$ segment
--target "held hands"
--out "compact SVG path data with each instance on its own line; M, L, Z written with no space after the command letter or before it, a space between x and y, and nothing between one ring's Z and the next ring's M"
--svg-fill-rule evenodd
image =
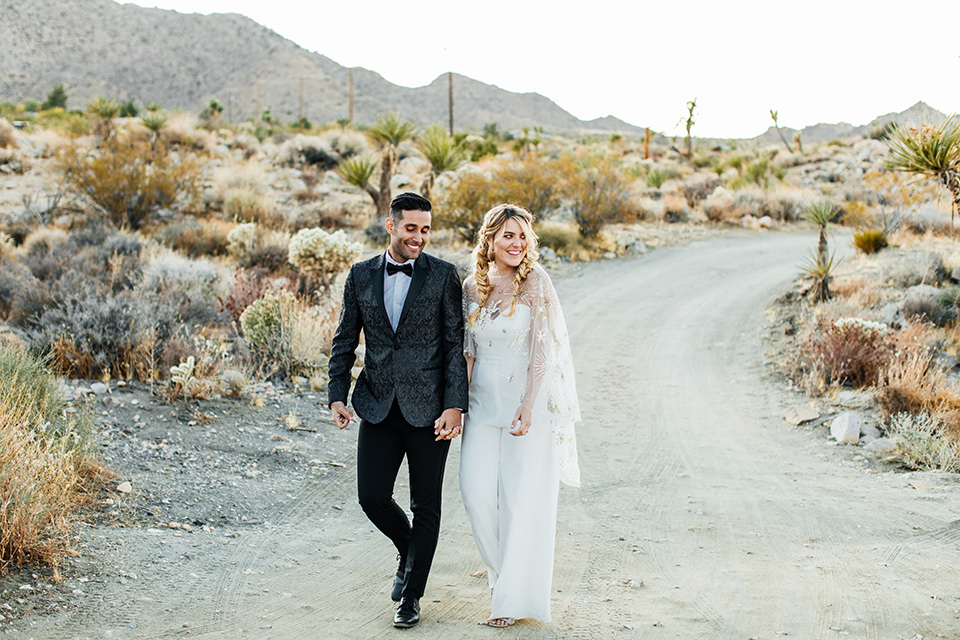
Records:
M522 436L528 433L531 421L531 413L529 409L522 405L517 410L511 424L510 434L516 436Z
M349 425L353 418L352 412L345 406L343 402L337 401L330 405L332 416L338 428L342 430Z
M459 435L462 430L462 415L460 409L450 408L443 411L441 415L435 422L434 429L437 436L435 441L446 440L451 440Z

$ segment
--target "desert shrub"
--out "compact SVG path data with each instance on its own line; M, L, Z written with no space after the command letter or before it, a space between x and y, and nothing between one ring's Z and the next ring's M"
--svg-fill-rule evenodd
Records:
M885 419L899 413L919 414L926 413L939 423L952 429L955 437L960 436L960 400L949 385L944 371L935 364L938 349L923 344L918 340L901 339L899 347L879 378L876 401Z
M888 246L888 240L887 235L883 230L875 229L866 229L854 232L852 240L854 247L865 254L873 254Z
M17 148L15 129L9 121L3 118L0 118L0 149L13 148Z
M227 253L237 259L239 259L253 249L256 241L256 227L255 223L243 223L235 226L227 235Z
M7 318L14 307L17 296L22 292L41 285L34 277L27 267L7 257L0 257L0 318Z
M701 202L707 199L721 184L720 179L710 178L711 179L700 180L695 182L683 184L680 188L680 193L686 200L689 207L694 208Z
M331 146L327 141L315 136L309 136L298 134L283 143L277 153L277 162L284 166L301 166L305 165L318 167L322 170L333 170L342 158Z
M583 238L596 237L607 223L635 221L642 216L641 211L631 200L620 169L607 158L595 163L585 163L578 166L573 159L569 157L562 161L560 170L563 180L564 195L574 216L579 232Z
M901 288L906 288L921 284L939 285L947 280L949 276L941 256L935 253L921 250L914 252L902 252L899 259L884 266L881 279Z
M66 148L58 157L58 166L62 170L66 184L77 193L91 202L117 227L127 227L138 230L155 210L179 204L189 209L199 190L200 167L193 158L167 152L161 145L155 149L145 141L123 142L115 135L104 141L97 153L89 153L75 147Z
M886 433L896 437L897 448L900 454L902 463L909 468L921 470L939 470L951 473L960 473L960 442L950 434L948 429L926 413L915 414L898 413L891 416L884 426Z
M526 208L537 217L542 218L558 206L563 195L561 179L557 172L564 169L557 161L552 161L529 154L524 160L500 166L492 174L471 173L461 176L457 182L444 193L442 206L436 208L434 215L438 220L438 226L453 229L461 239L472 243L487 210L500 203L513 202Z
M269 182L262 166L256 162L246 162L223 167L214 171L213 182L213 190L216 201L222 204L230 191L236 189L248 191L261 194L266 193L269 188Z
M86 414L64 414L58 382L40 362L21 349L0 343L0 376L5 382L0 388L0 506L0 576L13 566L22 566L27 563L47 563L55 566L70 549L70 535L76 508L83 504L105 475L95 457L94 436L91 422Z
M254 364L262 375L269 376L288 377L292 371L292 360L291 343L297 307L296 297L290 292L283 291L275 293L271 292L249 305L239 318L244 340L249 346Z
M328 297L323 305L311 306L300 305L296 311L293 323L291 341L292 374L311 377L319 373L325 373L328 365L330 347L337 325L339 307Z
M36 256L58 250L69 241L69 237L67 233L61 229L54 227L38 227L23 240L22 249L24 254L29 257Z
M839 319L821 318L801 343L801 354L802 364L812 378L811 391L823 389L833 384L857 387L867 386L876 383L880 372L889 360L891 353L891 347L888 340L889 329L883 324L868 321L855 317L844 317Z
M228 254L228 230L234 226L221 220L190 220L164 226L154 232L153 237L162 244L189 257L196 258L208 256L219 256Z
M561 255L569 257L576 252L580 242L579 232L575 226L561 221L547 220L539 223L536 228L540 246L548 247Z
M194 260L172 252L155 256L143 267L143 278L139 288L145 298L161 294L167 291L173 291L192 299L201 299L211 302L216 300L222 292L222 283L219 269L215 263L204 259Z
M267 269L252 269L250 270L239 270L234 273L228 294L218 300L220 310L228 316L233 322L238 323L242 314L250 304L263 297L266 293L280 291L283 287L269 278Z
M273 274L283 275L289 270L288 253L288 242L284 241L283 243L263 242L258 244L238 262L239 266L250 269L261 268Z
M269 226L277 226L285 221L282 214L278 214L272 200L266 195L242 188L233 188L226 193L223 208L224 213L229 219L239 222L253 222Z
M367 153L370 149L367 137L357 131L349 129L331 129L320 136L341 159L347 159L351 157Z
M679 194L671 192L664 195L662 202L662 220L669 223L680 223L687 222L690 218L691 212L687 205L687 200Z
M916 322L927 322L938 327L943 327L957 320L957 307L941 305L938 301L925 298L911 298L904 302L900 308L901 314L909 320Z
M141 306L129 290L116 293L102 291L90 283L61 292L52 298L39 314L27 319L22 329L33 348L50 358L51 366L62 375L86 378L100 378L106 375L124 378L132 373L140 335L146 329Z
M330 233L318 228L300 230L289 243L288 261L297 268L306 280L301 289L308 293L318 289L328 291L335 278L359 258L363 249L362 244L350 242L343 230Z

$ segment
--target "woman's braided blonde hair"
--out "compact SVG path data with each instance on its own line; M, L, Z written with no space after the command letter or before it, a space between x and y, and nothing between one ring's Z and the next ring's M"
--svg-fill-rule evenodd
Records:
M478 233L478 241L473 253L475 261L474 270L474 277L478 291L479 307L469 314L468 319L471 325L475 324L480 308L483 308L493 290L489 277L490 265L494 263L494 240L509 219L513 219L519 224L527 242L526 251L513 279L513 294L509 311L503 314L509 316L513 314L520 296L521 286L539 259L537 248L537 237L533 229L534 216L524 208L511 204L501 204L494 207L486 213Z

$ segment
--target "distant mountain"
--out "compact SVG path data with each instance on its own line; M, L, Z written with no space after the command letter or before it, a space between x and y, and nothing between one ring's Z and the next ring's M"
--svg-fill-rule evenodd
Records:
M260 105L285 122L299 118L299 86L303 81L303 115L317 123L348 117L349 70L321 54L310 52L239 14L187 14L101 0L0 0L0 100L43 99L56 84L64 84L71 108L80 108L99 95L145 102L155 101L167 108L199 112L212 97L225 105L224 117L240 122L256 114L260 87ZM503 131L537 125L553 131L637 133L642 129L612 117L585 122L576 118L545 97L535 93L518 94L454 74L455 124L458 129L479 130L487 123L496 122ZM448 121L448 81L446 73L422 88L407 88L394 85L372 70L354 69L354 112L357 123L369 123L390 109L422 124Z
M801 130L801 142L806 143L815 143L829 141L835 139L859 136L865 137L869 134L870 130L890 122L901 124L940 123L947 116L923 102L918 102L911 107L901 113L891 113L877 117L868 124L856 126L846 123L828 124L822 123L806 127ZM763 143L780 143L780 138L775 127L771 126L768 130L752 140ZM791 142L797 130L787 127L781 127L784 137Z

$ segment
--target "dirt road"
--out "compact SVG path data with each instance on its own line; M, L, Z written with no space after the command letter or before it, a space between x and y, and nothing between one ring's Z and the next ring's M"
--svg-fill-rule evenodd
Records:
M854 460L856 450L834 446L820 432L790 427L782 417L794 400L765 371L761 333L766 305L797 275L797 265L815 242L810 234L747 234L657 250L638 258L589 264L556 280L573 341L584 420L579 433L583 488L562 488L552 625L524 622L503 632L476 625L487 616L486 584L456 487L459 445L454 445L448 470L443 533L419 628L404 633L390 627L389 578L393 561L387 541L368 524L355 502L352 466L354 432L321 431L316 437L329 456L340 456L346 467L291 480L276 491L274 509L239 534L222 528L93 530L84 535L105 541L96 553L116 555L125 570L96 587L105 594L96 608L88 606L21 624L7 637L45 639L90 638L384 638L406 634L423 638L759 638L959 638L960 626L960 487L918 474L878 472Z

